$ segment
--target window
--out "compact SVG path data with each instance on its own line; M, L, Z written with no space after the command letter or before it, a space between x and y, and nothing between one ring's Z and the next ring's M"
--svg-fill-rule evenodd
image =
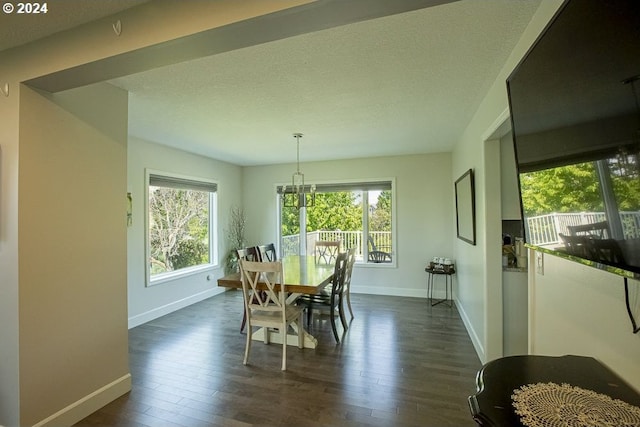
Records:
M147 275L149 284L156 284L186 274L192 273L212 266L217 258L214 250L216 246L215 239L216 198L217 184L211 181L195 178L156 173L147 171L148 194L147 250L148 268Z
M325 184L316 184L316 195L314 207L297 209L292 207L284 207L280 195L280 226L282 254L286 255L299 254L301 226L306 231L307 253L313 250L313 242L320 240L341 240L343 249L355 247L358 262L381 264L395 264L394 244L395 240L393 223L394 213L393 188L392 181L375 181L369 182Z

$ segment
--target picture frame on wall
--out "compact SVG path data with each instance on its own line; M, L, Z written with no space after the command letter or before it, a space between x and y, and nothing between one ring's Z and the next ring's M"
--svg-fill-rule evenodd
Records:
M456 222L457 236L460 239L472 245L476 245L476 223L475 200L475 187L473 170L469 169L455 181Z

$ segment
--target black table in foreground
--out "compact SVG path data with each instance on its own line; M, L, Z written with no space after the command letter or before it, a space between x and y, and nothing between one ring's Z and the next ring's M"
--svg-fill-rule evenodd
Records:
M477 374L477 393L469 397L471 413L475 421L482 426L510 426L610 425L640 426L640 395L621 378L594 358L568 355L559 357L527 355L504 357L487 363ZM626 420L625 424L616 423L612 424L597 423L598 417L613 420ZM585 419L584 423L564 424L560 421ZM516 405L520 414L516 413Z

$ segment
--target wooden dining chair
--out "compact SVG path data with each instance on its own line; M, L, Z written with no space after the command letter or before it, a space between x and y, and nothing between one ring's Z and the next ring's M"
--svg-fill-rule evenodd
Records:
M339 316L346 331L346 321L343 310L343 298L344 282L347 265L348 253L344 252L338 254L335 262L333 278L328 290L318 293L320 294L303 295L298 300L300 304L306 306L307 312L307 324L311 327L314 311L323 314L328 314L336 343L340 342L336 324L335 316Z
M317 263L328 264L332 264L336 261L337 257L340 252L341 241L316 241L314 248L314 255Z
M347 325L345 320L344 311L344 304L345 300L352 320L354 317L351 304L350 297L351 278L355 261L355 248L352 248L347 251L347 261L345 275L344 279L343 294L343 301L342 303L343 307L342 311L343 315L341 318L344 326L347 330Z
M345 301L350 313L350 320L354 318L350 298L350 290L351 278L355 261L355 252L356 248L355 247L346 251L347 257L344 274L344 282L342 285L342 290L340 295L338 311L344 330L348 330L349 324L346 319ZM331 294L326 288L322 291L327 295Z
M626 263L625 257L619 244L615 239L590 239L589 244L594 260L598 262L604 262L622 264Z
M609 229L608 221L601 221L599 222L576 225L572 225L566 226L571 236L582 236L590 238L604 239L611 238L611 233Z
M269 328L274 328L279 330L282 337L283 346L282 353L282 370L286 370L287 332L290 324L297 322L298 347L302 349L304 340L303 315L304 307L286 303L286 294L283 279L282 262L256 262L241 260L240 264L242 272L243 299L247 323L246 343L243 364L247 366L251 347L253 327L263 327L265 344L269 344ZM259 288L264 285L264 289Z
M565 247L566 252L570 255L578 256L584 258L589 258L588 239L584 236L580 236L566 235L562 233L559 233L559 236L563 242Z
M277 260L278 259L276 249L274 244L273 243L269 243L269 244L259 246L260 251L261 253L261 257L263 261L273 262Z
M258 262L262 261L262 255L259 247L257 246L245 247L247 248L237 250L239 259L245 259L245 260Z
M240 264L240 260L245 260L257 262L262 262L262 255L260 250L258 246L246 247L248 248L237 249L237 255L239 260L238 265ZM246 323L246 313L243 313L243 318L242 318L240 331L241 333L244 331ZM242 270L240 270L241 275L242 277Z

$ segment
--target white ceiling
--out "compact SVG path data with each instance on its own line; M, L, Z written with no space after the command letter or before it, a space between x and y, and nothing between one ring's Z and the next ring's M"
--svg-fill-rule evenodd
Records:
M18 14L15 8L18 1L1 1L2 4L9 3L15 6L13 13L0 12L0 51L34 41L53 34L62 31L102 18L149 1L150 0L56 0L39 2L47 4L47 13L33 14Z
M296 162L294 132L302 132L300 161L340 159L450 151L474 113L539 4L541 0L463 0L442 5L333 28L219 54L112 80L113 84L130 91L129 133L137 137L241 165L254 165ZM14 40L22 43L62 29L101 17L134 3L130 0L91 2L91 10L74 18L59 19L47 28L25 26L24 32L6 29L0 19L0 50Z

